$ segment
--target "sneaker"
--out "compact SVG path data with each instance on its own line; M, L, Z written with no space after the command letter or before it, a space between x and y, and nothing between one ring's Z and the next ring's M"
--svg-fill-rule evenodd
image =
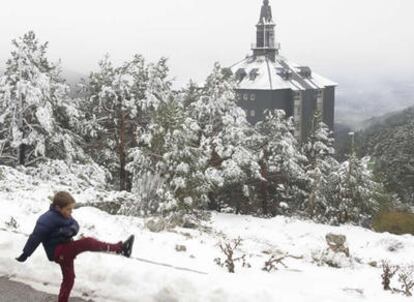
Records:
M134 242L134 235L130 235L127 240L122 243L122 249L121 254L126 257L130 257L131 255Z

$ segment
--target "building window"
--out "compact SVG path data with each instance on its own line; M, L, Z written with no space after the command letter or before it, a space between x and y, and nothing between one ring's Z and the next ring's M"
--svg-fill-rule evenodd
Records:
M294 108L294 119L295 129L294 134L296 138L300 139L302 132L302 102L300 94L300 92L294 92L294 104L293 102Z
M302 124L300 118L299 120L295 120L294 125L295 125L294 132L294 136L298 139L302 138L301 137L302 131Z
M251 94L250 97L250 101L255 101L256 97L255 98L255 94Z
M248 100L248 95L249 94L245 93L243 95L243 100L246 101Z
M292 71L288 69L278 67L277 69L276 67L276 72L278 76L279 76L283 79L286 80L290 80L292 76Z
M294 115L295 117L299 117L301 114L301 110L300 103L296 102L295 101L294 108Z
M293 94L294 100L300 100L301 98L301 91L293 91Z
M317 92L317 97L322 97L322 89L318 89Z
M306 66L302 66L300 67L299 68L299 73L302 77L307 78L311 78L312 74L312 72L310 68L311 67Z
M256 113L255 115L255 110L250 110L250 115L251 117L255 117Z
M323 90L321 89L319 89L317 93L317 108L316 108L319 113L323 116L323 96L324 98Z
M251 70L249 74L249 79L252 81L254 81L258 75L258 71L259 69L257 68L255 68Z
M235 76L237 81L240 82L244 79L247 74L246 70L242 68L240 68L236 71Z
M295 120L301 119L302 103L301 91L293 91L293 98L294 112L294 116Z

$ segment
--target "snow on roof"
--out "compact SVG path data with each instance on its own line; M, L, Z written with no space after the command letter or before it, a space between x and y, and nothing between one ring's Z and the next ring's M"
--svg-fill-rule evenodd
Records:
M311 71L309 67L291 63L288 62L284 57L277 55L274 63L265 56L250 56L230 67L233 73L236 74L239 89L272 90L290 89L295 90L319 89L331 86L337 86L337 83L329 80ZM256 74L253 78L248 76L252 70L256 70Z
M325 78L317 74L313 74L312 79L313 82L317 84L316 85L328 87L331 86L338 86L338 83L335 82Z

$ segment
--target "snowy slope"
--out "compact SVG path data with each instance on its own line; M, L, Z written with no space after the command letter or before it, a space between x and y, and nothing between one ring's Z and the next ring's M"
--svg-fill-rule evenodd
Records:
M80 296L85 293L95 301L138 301L142 302L197 301L247 301L313 301L317 302L332 301L338 302L349 301L408 301L404 296L383 291L381 285L382 268L369 266L368 262L386 259L393 263L402 265L411 264L414 253L414 238L408 235L402 236L375 233L361 228L349 226L333 227L282 217L266 219L226 214L213 214L204 231L179 228L159 233L153 233L144 228L144 219L124 216L113 216L91 207L84 207L74 211L74 216L79 222L82 235L95 237L105 241L114 242L124 239L131 233L137 235L133 257L208 273L203 274L103 253L84 253L76 259L76 281L73 295ZM27 237L23 234L30 234L38 216L49 208L48 196L57 190L73 188L76 182L51 177L47 180L43 177L30 176L12 169L0 166L0 275L6 275L50 293L57 293L60 282L60 270L57 264L47 261L42 246L22 265L13 259L20 254ZM319 265L314 261L326 248L325 236L329 231L346 235L353 260L340 269ZM240 237L244 240L236 256L244 254L251 267L243 268L237 262L235 274L231 274L214 263L214 258L223 256L218 246L219 241L232 239ZM302 259L287 258L285 262L287 269L279 265L279 270L269 273L261 270L264 263L270 256L263 252L288 253ZM72 191L79 202L89 201L94 195L93 188L80 187ZM174 247L178 244L186 246L187 252L177 252ZM10 226L11 216L17 223L16 227Z

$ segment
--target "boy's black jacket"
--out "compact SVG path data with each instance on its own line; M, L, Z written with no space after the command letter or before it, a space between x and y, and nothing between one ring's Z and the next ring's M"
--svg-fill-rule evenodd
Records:
M72 218L65 218L58 210L51 206L49 210L38 218L36 225L23 250L24 255L28 257L36 250L40 243L42 243L48 258L50 261L54 261L54 254L56 246L62 243L71 241L73 236L77 234L79 230L79 226L76 220Z

